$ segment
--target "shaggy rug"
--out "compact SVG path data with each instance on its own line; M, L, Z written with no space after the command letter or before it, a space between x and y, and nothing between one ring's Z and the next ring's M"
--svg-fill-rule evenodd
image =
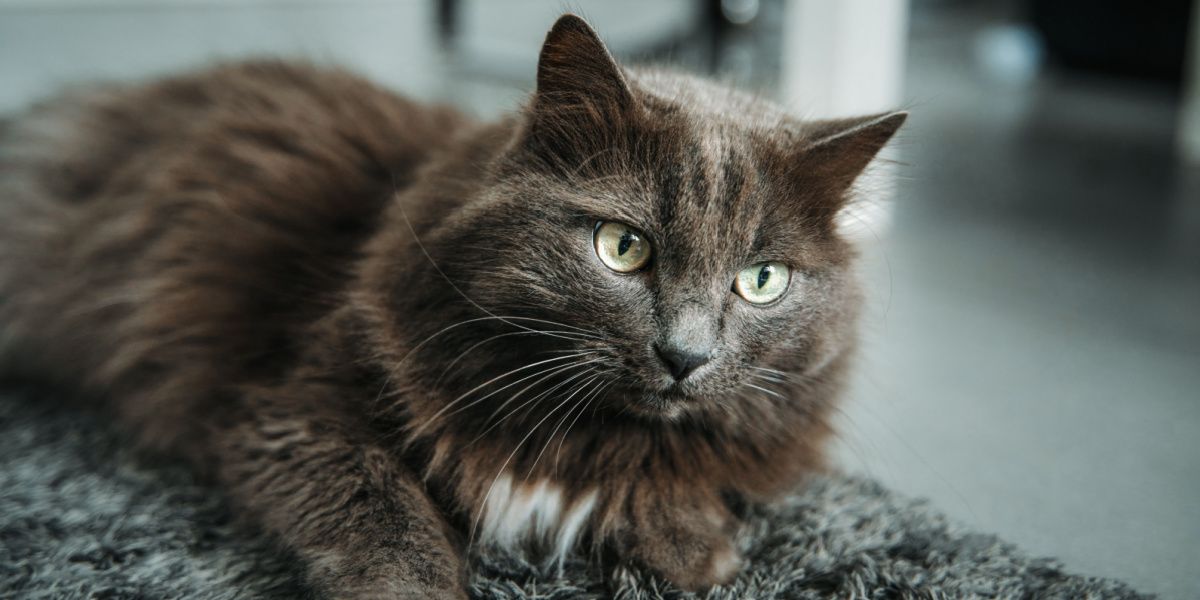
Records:
M167 599L308 598L297 562L264 537L233 522L219 495L192 480L179 465L153 465L136 457L93 415L67 412L28 393L0 390L0 598ZM700 597L714 599L751 598L758 599L1145 598L1120 582L1071 575L1055 560L1031 558L993 536L962 531L924 504L896 496L869 480L834 476L818 479L780 508L752 516L742 541L750 564L732 585L715 589ZM494 552L475 561L471 592L474 598L528 599L609 598L643 600L693 597L632 568L620 567L604 572L581 561L549 569Z

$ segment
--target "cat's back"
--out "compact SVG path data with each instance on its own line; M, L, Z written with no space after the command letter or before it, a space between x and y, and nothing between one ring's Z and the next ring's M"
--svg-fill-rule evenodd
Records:
M244 358L239 364L260 366L271 355L285 354L289 330L324 310L391 191L410 182L421 165L447 145L466 121L455 112L410 101L344 71L277 61L259 61L225 65L188 75L131 86L99 87L62 95L0 125L0 364L17 356L36 368L63 363L105 386L188 358L212 360L211 353Z
M97 85L75 89L34 106L28 113L7 119L0 128L0 166L4 177L32 176L58 199L71 200L118 196L122 193L184 181L163 181L169 175L187 179L189 187L260 176L254 183L267 184L302 168L354 177L359 173L405 180L413 167L446 143L464 119L450 109L425 105L403 98L347 71L288 61L261 60L235 63L137 85Z

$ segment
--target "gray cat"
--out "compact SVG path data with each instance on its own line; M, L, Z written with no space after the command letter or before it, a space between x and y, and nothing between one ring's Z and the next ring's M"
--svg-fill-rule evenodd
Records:
M189 75L59 98L36 107L0 134L0 347L6 367L60 380L107 399L120 422L146 448L184 456L225 490L242 511L304 558L313 585L336 598L462 598L470 548L493 544L554 558L589 549L598 561L630 561L693 591L731 580L742 562L732 542L742 507L778 498L821 465L821 448L853 348L858 292L851 273L854 251L833 223L855 180L905 120L903 112L836 121L798 122L773 105L687 76L618 67L592 29L569 14L555 24L542 47L535 93L521 112L494 123L475 123L450 109L416 104L344 72L276 61L232 64Z

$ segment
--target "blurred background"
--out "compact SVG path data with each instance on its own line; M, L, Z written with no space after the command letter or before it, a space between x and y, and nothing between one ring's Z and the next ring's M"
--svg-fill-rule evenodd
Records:
M69 83L141 78L219 59L268 54L344 63L414 97L454 103L484 118L515 107L532 85L538 47L553 18L568 8L589 18L623 60L681 65L781 101L804 116L834 116L903 107L913 112L890 157L899 163L870 180L871 203L846 219L846 227L862 240L870 301L861 370L841 416L836 458L843 469L877 478L894 489L929 500L967 527L999 534L1035 554L1060 558L1075 572L1121 578L1170 599L1200 599L1200 12L1191 0L597 0L577 2L460 0L0 0L0 112L10 112Z

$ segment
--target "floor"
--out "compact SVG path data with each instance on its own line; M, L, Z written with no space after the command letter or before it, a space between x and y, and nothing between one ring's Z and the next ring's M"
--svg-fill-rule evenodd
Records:
M1048 75L1025 77L980 70L981 34L992 22L986 15L939 10L913 17L907 94L912 118L902 137L891 225L875 225L865 238L864 268L871 299L859 378L844 409L836 457L845 468L869 474L906 493L927 498L970 528L996 533L1033 553L1060 558L1075 571L1120 578L1169 600L1200 598L1200 239L1195 198L1200 198L1200 174L1175 167L1170 146L1176 98L1164 88ZM338 10L317 1L298 8L264 3L212 8L186 6L177 10L9 11L0 17L0 79L13 83L0 90L0 109L11 109L61 83L86 78L126 77L174 69L203 57L273 52L339 60L422 97L445 96L485 113L516 101L515 87L459 78L448 93L430 65L437 63L425 4L357 1L355 11Z
M908 92L913 116L900 144L902 159L891 227L866 247L864 268L872 291L861 374L843 416L838 456L845 468L869 474L906 493L926 497L969 527L997 533L1034 553L1057 557L1081 573L1118 577L1169 599L1200 598L1200 258L1194 247L1200 232L1186 214L1200 197L1195 174L1174 165L1172 155L1175 97L1164 88L1046 74L1020 84L987 80L973 61L979 27L968 15L914 19Z

